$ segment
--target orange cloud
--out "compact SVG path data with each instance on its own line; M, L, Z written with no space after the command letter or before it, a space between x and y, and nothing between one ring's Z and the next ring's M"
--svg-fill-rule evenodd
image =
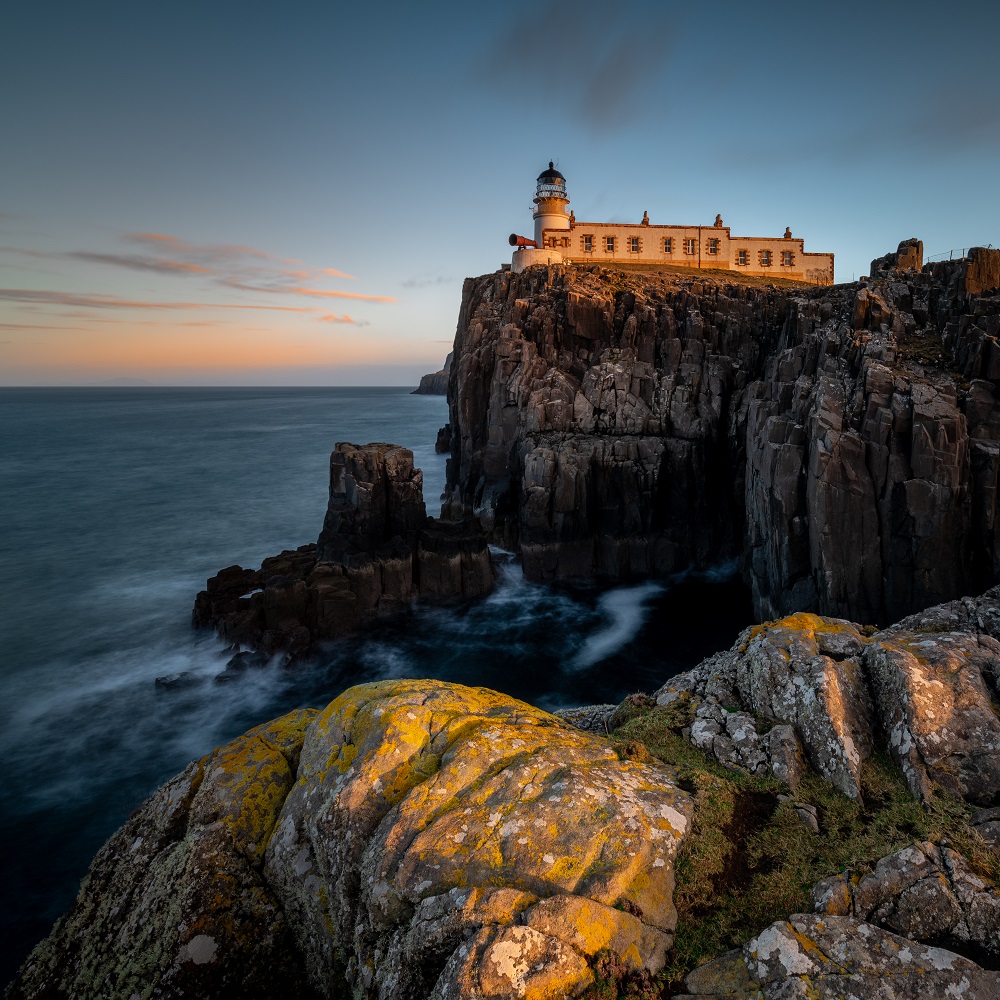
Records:
M371 324L366 320L358 320L345 313L344 315L329 314L319 317L322 321L332 323L352 324L358 326L367 326Z
M323 290L304 287L292 287L285 290L290 293L307 296L326 298L336 298L360 300L373 302L392 303L397 301L396 297L371 295L333 290Z

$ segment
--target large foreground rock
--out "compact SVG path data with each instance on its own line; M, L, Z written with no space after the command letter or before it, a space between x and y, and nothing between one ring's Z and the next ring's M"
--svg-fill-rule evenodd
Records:
M197 596L193 616L195 627L215 627L226 641L270 654L282 649L297 653L306 652L314 641L348 634L374 618L399 613L416 600L474 599L490 592L495 576L483 530L475 520L441 520L427 517L422 492L422 471L414 467L412 451L392 444L376 443L362 446L339 442L330 458L330 487L328 507L318 541L265 560L258 571L232 565L208 580L207 588Z
M73 997L273 997L282 995L369 998L560 997L577 995L592 980L591 963L597 952L611 948L628 967L660 969L675 927L673 861L694 807L666 767L619 759L609 744L538 710L490 691L423 681L397 681L354 687L319 714L304 710L247 734L207 756L155 793L98 854L74 906L31 956L8 994L10 999Z

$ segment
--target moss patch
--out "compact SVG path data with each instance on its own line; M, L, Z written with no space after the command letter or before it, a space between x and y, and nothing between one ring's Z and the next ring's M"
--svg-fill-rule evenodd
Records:
M927 809L912 797L899 770L887 755L867 761L861 773L862 799L853 801L813 774L803 780L797 800L817 807L822 833L813 835L800 821L793 801L777 798L788 790L777 781L728 770L689 743L680 730L692 720L694 701L684 696L670 706L655 708L614 730L611 737L622 756L652 756L675 767L680 782L696 799L694 827L682 844L675 864L675 902L679 915L675 944L667 969L656 978L660 996L680 991L684 975L700 964L738 946L776 920L811 909L811 889L820 879L851 869L861 875L872 868L877 860L916 841L947 841L987 878L1000 878L1000 856L988 848L967 822L972 808L957 800L940 797ZM621 979L621 992L613 993L614 971L610 966L593 997L647 996L649 985Z

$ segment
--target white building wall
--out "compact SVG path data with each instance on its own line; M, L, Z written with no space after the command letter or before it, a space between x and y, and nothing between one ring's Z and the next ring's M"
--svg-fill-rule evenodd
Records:
M567 261L602 263L657 263L708 269L727 269L746 274L797 279L829 284L833 283L833 253L805 253L803 240L797 238L732 236L729 227L590 223L577 221L569 231L546 229L541 233L541 246L558 250ZM747 251L747 264L739 264L740 249ZM784 264L782 254L791 251L792 265ZM671 239L670 252L664 250L664 239ZM606 242L609 237L614 238L614 248L609 250ZM632 249L632 239L638 239L638 252ZM589 235L592 249L586 250L586 239ZM765 263L764 251L770 253L770 263ZM713 240L717 252L712 252Z

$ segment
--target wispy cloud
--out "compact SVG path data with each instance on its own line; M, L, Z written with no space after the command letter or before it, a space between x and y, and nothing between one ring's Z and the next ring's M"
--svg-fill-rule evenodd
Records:
M388 296L372 295L334 290L324 290L305 287L294 287L287 290L291 293L304 296L324 298L350 299L370 302L391 303L398 301L394 296Z
M345 291L320 287L327 281L357 280L354 275L335 267L306 267L300 260L280 257L255 247L242 244L196 243L169 234L147 232L125 234L124 241L139 249L122 252L109 252L96 250L50 251L13 247L0 247L0 253L31 259L65 260L208 282L206 288L213 286L261 295L353 300L377 304L397 302L394 296ZM111 294L17 289L7 289L0 292L8 301L105 309L184 309L202 306L206 308L265 309L293 312L316 311L305 307L257 304L231 304L137 300Z
M0 300L12 302L59 306L106 309L170 310L193 309L208 309L265 310L304 313L315 312L315 308L275 305L216 303L205 302L163 301L128 299L112 295L29 289L0 289Z
M356 280L356 276L347 273L334 268L322 268L318 269L287 269L283 273L293 278L300 280L311 280L317 277L328 277L341 278L351 280Z
M159 258L134 254L110 254L85 251L76 251L60 256L83 261L107 264L134 270L168 274L212 274L212 268L191 262Z
M23 330L30 330L34 329L43 330L64 330L69 329L78 330L82 330L87 328L54 324L50 325L40 324L24 324L0 322L0 329Z
M125 236L126 241L143 246L152 252L167 253L176 258L192 260L209 264L251 258L262 260L273 260L278 259L268 252L251 246L240 244L197 244L171 235L159 233L130 233Z
M493 41L484 58L478 62L474 73L484 81L508 94L511 80L529 78L536 93L544 94L547 107L556 103L594 130L613 131L633 121L641 112L644 98L653 93L662 98L662 87L658 86L672 49L675 29L669 10L659 3L634 3L616 6L597 0L578 0L571 4L553 0L536 3L522 3L509 6L508 30ZM567 72L567 60L552 58L552 39L559 39L559 51L572 54L572 63L582 68L580 73Z

